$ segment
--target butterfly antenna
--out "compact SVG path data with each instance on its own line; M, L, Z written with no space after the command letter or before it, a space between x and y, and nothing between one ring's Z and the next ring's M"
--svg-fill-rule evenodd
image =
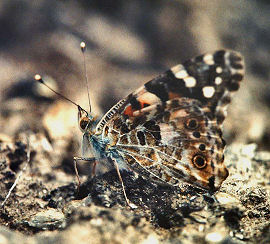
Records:
M85 81L87 89L88 98L89 106L89 111L91 114L91 104L90 99L89 86L87 72L86 65L86 61L85 54L86 46L85 42L81 42L80 45L83 56L84 70Z
M87 111L82 108L80 108L82 107L70 99L56 91L45 83L46 82L42 79L41 75L37 74L34 77L36 81L37 81L45 86L50 90L62 98L70 102L76 106L77 106L79 110L82 110L85 111L88 115Z

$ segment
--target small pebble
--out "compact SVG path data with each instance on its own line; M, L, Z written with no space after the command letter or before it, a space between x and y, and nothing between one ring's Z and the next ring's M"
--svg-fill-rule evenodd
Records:
M40 212L31 218L32 219L28 222L29 226L44 230L51 229L63 228L66 226L65 217L63 213L58 211L54 209L50 209L45 211Z
M218 192L215 196L219 203L223 205L232 204L239 204L240 202L237 198L230 194L229 194L222 192Z
M205 237L205 241L208 243L220 243L222 242L224 238L222 234L218 232L210 232L212 233L208 233Z
M156 236L152 234L150 234L146 239L142 241L142 244L158 244L159 242Z
M255 144L248 144L250 145L243 146L241 151L242 155L244 155L248 157L249 158L253 158L255 154L255 149L256 151L257 145Z
M240 233L236 233L235 236L235 237L241 240L244 239L244 235Z
M101 226L103 222L102 218L95 218L91 220L90 223L95 226Z
M206 224L207 223L207 219L205 215L204 217L203 214L198 213L194 212L190 214L190 217L194 218L194 220L198 223L202 224Z
M205 225L199 225L198 230L199 232L203 232L205 227L203 226Z

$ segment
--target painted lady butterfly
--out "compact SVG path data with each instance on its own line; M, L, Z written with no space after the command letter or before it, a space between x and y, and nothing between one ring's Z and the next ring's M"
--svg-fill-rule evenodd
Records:
M239 84L243 77L244 71L243 59L238 52L221 50L211 54L202 55L174 67L149 82L117 103L98 121L90 114L78 106L79 110L79 126L83 133L83 154L89 155L89 151L95 156L96 162L109 164L115 167L117 171L122 184L125 197L128 203L119 169L129 169L149 179L169 184L175 186L180 186L183 181L204 189L211 191L219 189L222 183L228 177L228 171L223 163L225 142L222 137L221 126L226 116L226 108L231 100L231 93L239 89ZM93 158L82 158L77 158L93 162Z

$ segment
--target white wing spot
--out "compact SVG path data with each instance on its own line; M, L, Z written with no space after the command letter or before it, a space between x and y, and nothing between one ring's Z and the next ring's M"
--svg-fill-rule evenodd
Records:
M211 86L207 86L202 89L203 93L203 94L206 98L210 98L214 95L215 91L215 88Z
M220 74L221 72L222 74L223 69L221 67L217 67L216 69L216 73Z
M160 100L155 94L148 92L147 92L143 93L143 94L139 96L141 102L142 101L143 101L149 104L154 104L159 102Z
M196 84L196 79L195 78L190 76L191 77L184 78L185 83L186 87L189 87L190 88L195 86Z
M171 71L175 74L180 71L184 69L183 65L179 64L171 68Z
M213 55L209 54L206 54L203 58L204 62L209 65L214 65L215 61L214 63Z
M182 70L178 71L176 74L175 72L175 77L179 79L182 79L188 76L188 74L186 70Z
M220 77L216 77L215 79L215 83L216 85L220 85L222 82L222 78Z

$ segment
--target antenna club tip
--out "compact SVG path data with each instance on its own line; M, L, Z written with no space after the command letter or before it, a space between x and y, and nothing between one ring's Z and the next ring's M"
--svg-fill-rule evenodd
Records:
M81 42L80 45L82 52L84 52L86 48L86 46L85 42Z
M35 80L40 82L43 83L43 81L41 75L37 74L34 76L34 78Z

